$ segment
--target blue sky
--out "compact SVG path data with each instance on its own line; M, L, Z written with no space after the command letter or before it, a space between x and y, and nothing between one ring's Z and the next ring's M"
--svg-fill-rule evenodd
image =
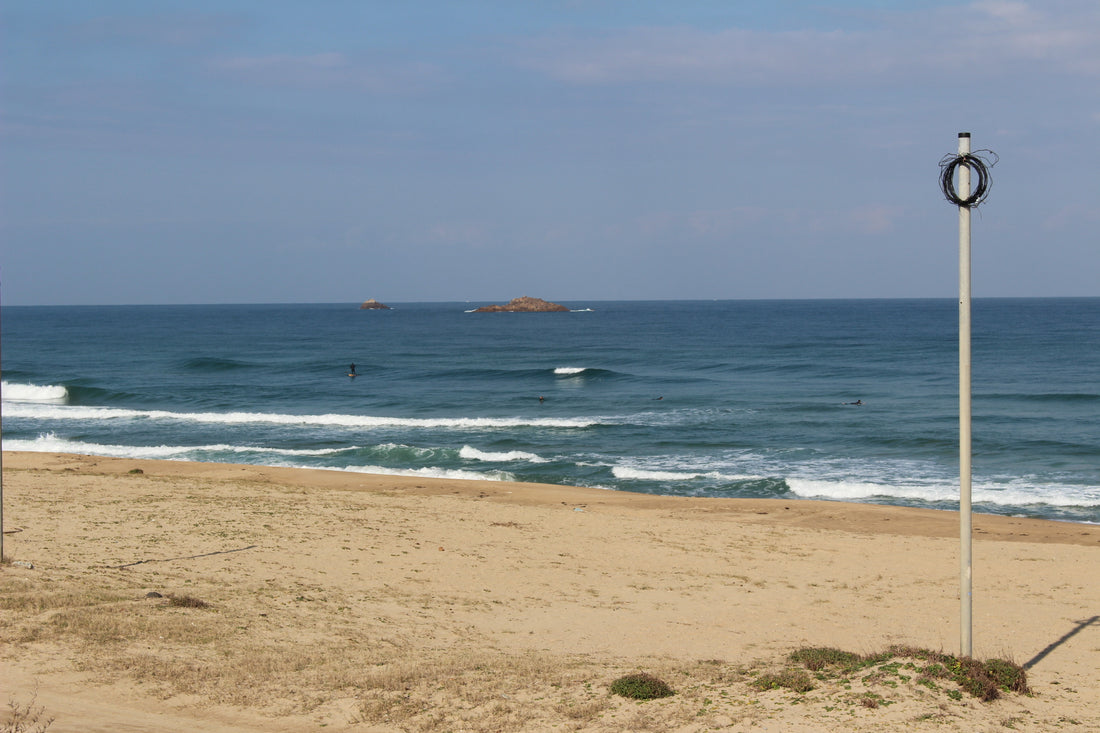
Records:
M0 273L3 304L78 304L503 300L524 294L555 300L730 298L954 297L957 293L957 214L938 189L939 159L956 150L958 131L999 155L989 199L973 218L975 297L1100 296L1100 5L1093 0L943 2L642 0L254 1L1 0L0 5Z

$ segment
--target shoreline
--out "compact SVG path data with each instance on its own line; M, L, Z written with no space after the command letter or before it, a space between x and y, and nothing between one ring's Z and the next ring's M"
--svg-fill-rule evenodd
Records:
M74 463L84 469L92 467L105 474L119 475L138 469L149 475L209 477L272 481L288 485L352 491L374 489L380 481L393 488L414 495L477 495L506 502L549 505L559 501L658 509L689 508L693 510L735 515L757 522L777 522L818 529L849 530L877 534L910 534L929 537L960 537L958 511L883 504L811 499L757 499L730 497L692 497L529 482L376 474L330 469L111 457L85 454L26 451L4 451L4 469L54 468ZM972 512L974 538L1090 545L1100 544L1100 525L1084 522Z
M775 726L785 730L984 729L1010 719L1019 730L1046 730L1064 720L1100 727L1100 693L1094 683L1100 637L1100 589L1094 580L1100 554L1100 527L993 515L974 515L974 646L978 658L1003 657L1025 665L1035 694L986 703L951 699L910 682L872 690L891 704L867 710L824 683L806 695L752 689L752 677L800 646L833 647L866 654L896 643L949 652L958 646L958 516L955 512L835 502L673 497L549 485L372 475L325 470L9 452L3 455L5 531L5 553L34 567L4 565L0 690L25 702L37 686L37 703L57 718L50 733L117 729L242 731L339 730L740 730ZM678 695L639 706L608 694L609 680L640 668L674 680ZM169 608L170 595L200 598L209 609Z

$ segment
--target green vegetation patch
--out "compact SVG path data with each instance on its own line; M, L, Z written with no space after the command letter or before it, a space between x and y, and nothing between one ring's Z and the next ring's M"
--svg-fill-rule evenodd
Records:
M984 701L991 701L999 698L1002 692L1030 693L1025 670L1019 665L1003 659L978 660L968 657L960 657L913 647L893 645L884 652L870 655L861 655L830 648L807 647L796 650L789 655L789 661L825 676L847 677L865 670L864 682L896 686L898 681L907 682L915 676L918 683L930 689L936 689L935 680L949 680L954 682L965 692ZM916 660L925 664L920 665L904 660Z
M647 700L668 697L675 693L668 684L655 676L645 673L635 673L618 678L610 685L610 691L615 694L632 699Z
M804 670L788 668L778 672L769 672L759 675L752 683L755 688L762 690L785 689L800 693L807 692L814 689L814 685L808 674Z
M812 671L819 671L829 667L838 668L847 671L857 669L863 663L864 657L854 653L826 647L808 647L795 650L789 656L790 661L803 666Z

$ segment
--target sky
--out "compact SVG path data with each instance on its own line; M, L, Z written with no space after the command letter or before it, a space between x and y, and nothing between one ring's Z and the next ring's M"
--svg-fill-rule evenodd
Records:
M452 301L499 302L522 295L574 303L595 300L958 297L959 216L939 187L940 160L957 152L959 132L971 132L972 147L996 153L989 198L972 216L973 297L1100 296L1100 4L1092 0L1009 1L889 0L317 0L0 0L0 303L13 305Z

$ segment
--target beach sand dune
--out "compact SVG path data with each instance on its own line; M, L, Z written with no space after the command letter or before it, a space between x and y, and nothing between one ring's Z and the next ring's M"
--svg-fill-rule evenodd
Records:
M1025 666L1033 692L981 703L947 680L922 679L919 661L813 681L813 690L762 689L761 676L788 668L787 654L801 647L832 647L864 654L902 645L956 654L959 647L959 549L957 513L838 503L676 498L546 485L441 480L250 466L129 460L71 455L4 453L5 564L0 571L0 694L55 719L49 731L470 731L937 730L1100 730L1100 527L982 515L974 517L974 649L976 658L1004 658ZM669 682L676 695L642 703L608 693L613 679L642 670Z

